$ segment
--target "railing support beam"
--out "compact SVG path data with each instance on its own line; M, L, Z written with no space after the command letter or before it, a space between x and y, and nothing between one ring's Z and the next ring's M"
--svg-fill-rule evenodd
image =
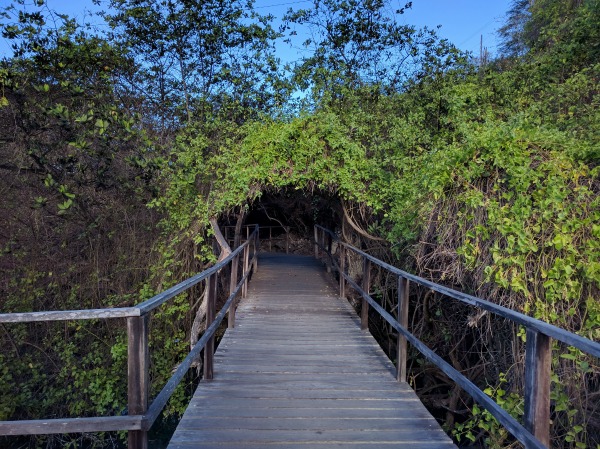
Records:
M346 263L346 251L344 246L339 243L339 294L340 298L345 299L345 287L346 285L344 276Z
M207 280L207 285L206 287L208 290L206 316L206 329L214 322L215 316L216 299L217 291L217 274L215 271ZM214 334L207 342L204 351L204 355L203 378L206 380L212 380L214 374L213 370L214 348L215 338L214 340Z
M138 317L129 317L127 320L128 344L128 415L144 415L148 407L149 375L148 323L148 313ZM142 430L128 431L128 448L133 449L148 449L148 436L147 431Z
M244 248L243 255L243 270L242 272L244 276L248 272L249 266L249 249L250 245L248 245ZM245 298L247 297L248 277L246 277L242 287L242 297Z
M525 401L524 420L525 428L531 432L546 447L550 446L549 432L550 428L550 396L551 374L551 338L528 327L526 334L525 386Z
M326 269L328 273L330 273L332 268L332 238L331 234L327 233L326 244Z
M231 263L230 286L229 291L230 296L235 289L237 285L238 273L239 257L237 254L233 259ZM228 314L228 328L235 328L235 316L237 304L237 300L234 299L230 307Z
M398 323L407 330L408 325L409 297L409 280L401 276L398 279ZM407 339L399 332L397 342L397 380L400 382L406 382L407 378Z
M284 228L285 232L286 240L285 242L286 254L289 254L289 234L290 228L291 227L287 226Z
M368 296L370 293L370 272L371 264L370 260L363 256L363 272L362 285L362 289ZM369 326L369 304L363 297L361 308L361 330L368 330Z
M255 238L253 241L253 253L252 251L253 259L253 274L256 274L258 269L258 260L259 244L258 235L257 234Z

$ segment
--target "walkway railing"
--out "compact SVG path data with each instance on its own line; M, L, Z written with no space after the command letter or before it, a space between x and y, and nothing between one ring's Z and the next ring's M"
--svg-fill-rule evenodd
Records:
M96 417L10 421L0 421L0 435L21 435L110 431L128 430L128 448L133 449L146 449L148 444L147 433L192 364L204 348L204 362L203 369L204 379L213 379L214 334L229 311L228 324L232 328L235 323L235 303L240 292L246 297L249 274L257 269L258 237L259 229L256 225L253 231L248 233L248 239L221 262L151 298L133 307L99 309L0 314L0 323L26 323L31 322L122 318L127 318L128 350L128 415ZM148 335L150 312L205 279L208 290L206 320L206 330L154 400L149 405L149 356ZM219 272L230 264L230 286L229 297L219 312L215 316L217 289ZM238 274L240 262L242 266L241 278Z
M259 240L261 244L261 249L264 250L272 251L275 244L281 245L281 247L285 248L285 254L289 253L290 243L290 232L293 227L280 225L274 226L266 226L260 225L259 230ZM224 226L224 231L225 237L229 245L233 246L235 239L235 226ZM258 225L247 225L242 228L241 234L243 235Z
M528 449L533 448L540 449L549 448L551 363L551 338L555 339L600 359L600 344L557 327L482 299L437 284L394 267L340 240L332 231L316 225L314 229L314 250L317 259L323 250L329 270L332 266L339 274L340 297L345 297L346 282L362 296L361 328L367 331L369 310L370 306L398 332L397 379L401 382L406 382L407 366L407 342L411 343L428 360L439 368L496 418L510 433ZM473 383L408 331L409 282L413 282L469 305L476 307L503 317L526 328L525 385L524 397L525 401L524 424L519 422ZM397 320L370 296L369 291L371 264L374 264L397 276L398 288ZM362 258L362 285L358 285L346 272L346 259L350 251ZM332 253L332 241L337 242L339 250L337 260Z

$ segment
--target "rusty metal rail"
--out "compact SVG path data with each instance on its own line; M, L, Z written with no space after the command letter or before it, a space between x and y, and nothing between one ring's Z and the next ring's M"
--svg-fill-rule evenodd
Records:
M229 327L234 327L236 302L241 289L242 296L246 297L249 275L257 270L257 261L259 229L257 225L247 232L247 240L222 261L198 274L135 306L121 308L0 314L0 323L24 323L31 322L122 318L127 318L128 349L128 416L120 416L27 420L17 421L0 421L0 435L24 435L128 430L128 448L146 449L148 444L148 432L185 374L204 348L204 379L213 379L214 335L227 313ZM149 405L149 361L148 330L150 312L179 294L205 280L209 290L205 332L173 374L156 398ZM216 316L217 279L220 270L231 264L229 297ZM240 261L242 266L242 274L238 277Z
M600 358L600 343L593 341L552 325L482 299L435 283L392 266L339 239L335 233L317 224L314 228L314 249L316 258L320 258L320 251L324 252L328 269L334 268L339 274L340 297L345 297L346 282L362 296L361 324L362 330L367 330L369 309L371 307L398 332L397 376L399 381L406 381L407 365L407 342L411 343L424 357L439 368L477 401L483 407L488 411L519 441L528 449L532 448L541 449L549 447L551 362L551 338L579 349L587 354ZM525 327L526 331L525 396L524 424L520 423L473 383L408 331L408 296L409 282L413 282L469 305L488 311ZM369 294L371 264L374 264L397 276L398 289L397 319L377 303ZM348 252L352 252L361 257L363 261L362 276L362 286L355 282L346 272L346 260ZM339 250L337 260L332 253L332 241L337 242Z

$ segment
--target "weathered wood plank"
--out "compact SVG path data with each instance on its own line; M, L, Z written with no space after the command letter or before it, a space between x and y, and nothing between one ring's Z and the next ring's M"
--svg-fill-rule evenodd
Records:
M193 431L181 430L176 431L171 440L173 442L196 442L201 448L204 443L210 442L215 443L238 443L240 447L249 442L278 443L276 442L297 443L307 442L311 443L334 442L369 442L375 439L390 442L395 442L400 445L406 441L414 442L423 441L431 442L436 441L447 441L447 437L440 429L430 428L415 429L409 427L392 430L370 431L350 429L340 430L300 430L296 431L276 430L262 430L254 431L246 429L238 430L224 430L216 429L203 432L197 430Z
M342 442L306 443L281 443L269 444L268 449L334 449L338 448L347 449L361 449L398 448L398 442L387 442L375 441L373 442ZM455 447L451 441L445 442L438 441L433 443L423 442L402 442L401 449L449 449ZM240 446L236 443L226 444L228 443L205 443L201 445L203 449L238 449ZM188 449L198 447L196 442L190 443L173 443L169 445L169 449ZM250 449L265 449L264 443L260 443L246 442L243 447Z
M546 446L550 448L550 399L552 350L550 337L528 328L526 335L525 392L524 417L525 427L539 440Z
M321 417L313 418L299 418L295 417L267 420L260 418L246 418L232 417L225 420L220 417L204 417L203 419L187 420L178 428L182 430L209 430L213 429L230 430L321 430L343 430L352 429L361 431L376 430L395 430L401 428L437 426L437 422L432 418L367 418L363 417L357 418L325 418Z
M247 298L241 301L236 316L235 328L228 329L215 355L214 380L201 382L168 448L279 448L347 448L412 447L421 449L450 448L454 446L408 385L396 380L396 369L369 333L360 332L360 320L350 305L339 297L339 284L324 276L322 263L303 257L267 255L261 262L261 272L254 276Z
M397 307L398 311L398 321L403 328L408 328L409 296L409 281L405 278L399 276L398 283L398 303ZM407 340L400 332L397 339L397 380L400 382L406 382L407 378Z
M128 410L130 415L144 415L148 407L149 379L149 364L150 360L149 356L148 337L148 315L144 315L139 317L130 317L127 321L128 343ZM128 447L132 449L147 449L148 443L147 432L144 430L130 430L128 433Z
M0 435L22 435L53 434L87 432L125 430L142 430L142 424L143 416L139 415L133 415L129 416L99 417L38 420L4 421L0 421Z
M141 314L140 310L135 307L127 307L123 308L92 309L84 310L50 311L15 313L0 314L0 323L38 322L47 321L87 320L96 319L122 318L140 316Z
M296 408L268 408L254 407L250 408L230 407L213 407L209 408L203 405L196 404L191 406L185 411L189 420L202 419L208 417L223 418L227 420L235 418L245 418L268 419L270 420L292 418L341 418L348 419L352 418L363 419L381 419L393 417L398 418L430 418L431 416L425 409L397 408L329 408L315 409L314 407Z

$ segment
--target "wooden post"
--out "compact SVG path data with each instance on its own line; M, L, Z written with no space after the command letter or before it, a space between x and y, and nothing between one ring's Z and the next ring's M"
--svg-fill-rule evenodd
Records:
M258 237L258 232L253 240L253 273L256 274L258 267L258 250L259 246Z
M525 379L525 394L524 423L526 428L546 447L550 447L549 431L550 427L550 397L551 375L551 338L527 327L526 338Z
M239 254L232 259L231 266L230 285L229 294L231 295L235 289L237 285L238 272L239 258ZM228 328L235 328L235 313L238 300L234 299L231 304L228 316Z
M148 407L149 375L148 325L148 314L137 317L127 317L128 346L128 415L144 415ZM128 447L134 449L148 449L148 436L147 431L128 431Z
M315 258L318 259L319 259L319 255L318 238L318 229L316 225L314 227L314 246Z
M370 269L371 265L370 260L363 256L363 270L362 289L368 296L370 285ZM361 329L367 331L369 327L368 324L369 304L363 297L362 301L361 314Z
M346 253L345 248L340 241L339 246L340 253L339 258L339 294L340 298L345 299L345 280L344 275L345 271L346 259L345 255Z
M215 318L215 314L217 290L217 273L213 273L207 280L208 295L207 299L206 320L206 327L207 329L213 322ZM208 340L204 350L204 359L203 376L205 380L209 380L213 379L213 367L214 345L215 341L214 335Z
M286 239L285 248L286 246L286 254L289 254L289 227L285 227Z
M407 330L408 324L409 296L409 280L399 275L398 282L398 323ZM406 382L407 378L407 340L403 335L399 333L397 343L397 380L400 382Z
M273 227L269 226L269 252L273 251L272 250L272 228Z
M249 265L249 246L251 245L246 245L246 246L243 251L243 276L244 274L245 276L248 271ZM246 277L242 287L242 298L246 298L247 294L248 278Z
M331 272L332 262L332 256L331 252L332 246L332 237L330 233L327 233L327 242L326 249L327 247L326 254L326 262L327 272L329 273Z

